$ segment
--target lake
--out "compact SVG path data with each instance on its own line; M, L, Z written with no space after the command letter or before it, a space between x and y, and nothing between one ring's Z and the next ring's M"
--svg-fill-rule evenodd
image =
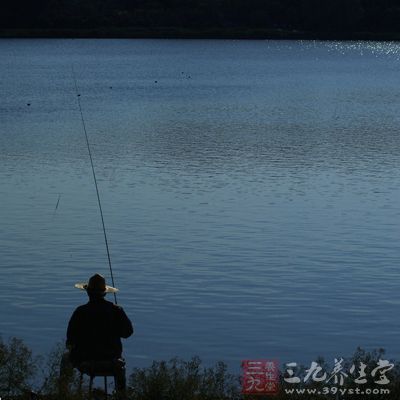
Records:
M332 362L333 357L350 356L358 345L369 350L383 346L390 358L400 358L398 312L400 304L399 277L400 167L400 43L189 40L0 40L0 122L0 246L1 250L0 335L21 337L37 353L45 353L65 337L66 324L75 307L86 301L86 294L73 287L98 271L110 279L97 201L72 75L74 69L97 174L113 264L118 300L135 324L136 335L123 343L129 367L149 365L152 360L199 355L207 365L223 359L232 369L239 369L241 359L266 358L309 363L320 355Z

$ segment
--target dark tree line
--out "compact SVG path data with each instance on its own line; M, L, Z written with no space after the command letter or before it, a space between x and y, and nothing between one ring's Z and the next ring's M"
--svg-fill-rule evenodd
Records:
M125 28L151 29L156 28L172 28L202 30L213 29L225 30L248 29L276 30L312 32L367 32L380 33L400 31L400 0L3 0L0 15L0 28L45 29Z

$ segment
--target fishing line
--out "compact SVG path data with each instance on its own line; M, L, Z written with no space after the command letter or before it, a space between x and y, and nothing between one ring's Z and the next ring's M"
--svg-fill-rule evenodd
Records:
M94 167L92 155L85 122L82 109L75 72L72 65L72 74L74 82L77 99L78 104L81 117L82 125L85 136L87 148L90 160L93 178L96 190L97 197L98 203L101 219L103 231L105 244L107 253L108 262L111 276L112 286L115 287L112 266L111 258L109 248L107 236L104 219L101 202L98 186L97 180ZM115 304L117 304L117 299L115 291L114 296Z
M61 197L61 193L59 193L56 205L53 212L52 218L54 218L56 214L60 201Z

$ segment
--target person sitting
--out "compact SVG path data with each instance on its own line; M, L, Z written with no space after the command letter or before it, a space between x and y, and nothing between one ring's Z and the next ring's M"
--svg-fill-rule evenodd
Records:
M67 356L68 360L64 360L64 364L69 362L71 366L89 375L100 369L105 368L113 371L116 393L124 396L126 389L125 362L122 356L122 347L121 338L129 338L133 333L133 325L125 313L123 308L108 301L104 298L107 293L116 293L118 289L106 285L105 278L99 274L95 274L85 283L76 284L75 287L87 291L89 302L76 308L72 315L68 325L66 345L69 351Z

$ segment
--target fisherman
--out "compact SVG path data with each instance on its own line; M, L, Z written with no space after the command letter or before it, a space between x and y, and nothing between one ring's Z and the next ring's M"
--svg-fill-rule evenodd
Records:
M120 398L124 398L126 390L125 361L122 357L122 347L121 338L129 338L133 333L133 325L122 308L104 299L106 293L115 293L119 290L107 285L104 277L97 273L90 278L88 283L79 283L74 286L86 291L89 297L89 302L76 308L70 320L67 331L67 339L66 344L69 351L63 360L64 366L68 364L86 374L93 374L97 371L106 369L114 375L116 391Z

